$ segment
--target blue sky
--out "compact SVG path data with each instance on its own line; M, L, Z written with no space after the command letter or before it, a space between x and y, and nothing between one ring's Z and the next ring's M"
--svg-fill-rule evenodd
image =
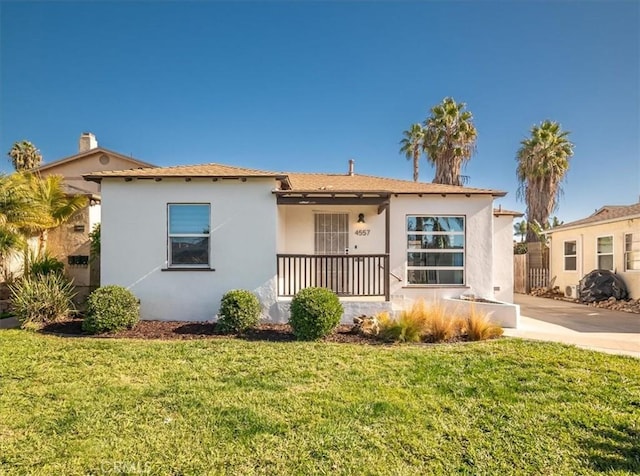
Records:
M272 170L346 172L348 158L356 159L356 173L412 179L411 165L398 151L403 129L426 118L430 108L448 95L469 105L479 134L476 153L463 173L470 176L470 186L498 188L510 193L499 202L506 208L524 210L525 204L516 200L515 153L532 126L547 118L561 122L575 144L575 153L556 215L565 222L586 216L602 205L637 203L640 192L640 2L504 2L105 2L0 2L0 150L5 157L13 142L28 138L40 148L47 163L75 153L80 132L93 131L101 146L160 165L218 162ZM423 159L420 181L432 181L434 171ZM0 159L0 171L12 171L8 160Z

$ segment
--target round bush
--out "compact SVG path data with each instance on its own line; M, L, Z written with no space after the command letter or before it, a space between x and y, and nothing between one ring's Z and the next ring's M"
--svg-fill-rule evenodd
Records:
M302 340L313 340L318 339L327 335L335 329L339 323L344 310L336 294L329 290L324 288L310 287L299 291L294 297L291 303L291 313L290 324L296 337Z
M219 313L219 319L217 325L222 332L229 333L241 333L254 326L258 323L261 310L261 306L257 296L246 290L230 290L222 297Z
M139 306L138 299L128 290L123 287L115 285L109 285L97 289L88 297L87 304L87 314L83 323L82 327L84 331L94 334L132 328L139 320Z

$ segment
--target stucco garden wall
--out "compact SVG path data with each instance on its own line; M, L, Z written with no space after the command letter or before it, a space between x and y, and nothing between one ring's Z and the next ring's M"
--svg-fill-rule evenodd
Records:
M273 179L249 179L245 182L229 180L194 179L188 183L183 179L170 179L126 182L121 179L102 180L102 244L101 257L102 285L117 284L127 287L141 300L141 315L143 319L186 320L210 320L216 315L222 295L230 289L241 288L256 292L266 307L276 301L275 293L277 217L275 198L271 192L274 187ZM211 266L216 271L163 271L167 266L167 203L211 203Z

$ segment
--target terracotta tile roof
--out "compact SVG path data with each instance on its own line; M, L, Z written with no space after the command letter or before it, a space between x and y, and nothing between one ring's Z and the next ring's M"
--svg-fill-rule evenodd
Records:
M410 181L356 174L352 175L342 174L298 173L275 172L210 163L210 164L167 167L142 168L116 171L104 171L83 175L86 180L99 181L105 178L156 178L189 177L272 177L282 181L282 193L307 193L334 192L338 193L361 192L370 192L404 194L422 193L427 194L490 194L496 196L503 196L507 193L497 190L466 187Z
M593 224L601 222L622 220L633 217L640 217L640 203L625 206L611 205L607 205L594 212L593 214L586 218L578 220L555 227L548 231L547 233L551 233L560 230Z

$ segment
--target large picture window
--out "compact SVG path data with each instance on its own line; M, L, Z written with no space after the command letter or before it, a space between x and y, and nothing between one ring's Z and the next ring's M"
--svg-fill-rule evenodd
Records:
M574 240L570 241L564 241L564 271L577 271L577 242Z
M168 251L170 267L208 267L210 258L210 204L168 204Z
M423 216L413 215L407 217L406 223L407 241L407 284L438 285L464 285L465 247L465 216Z
M625 271L636 271L640 270L640 233L629 233L625 235Z
M613 271L614 267L613 242L613 236L606 236L602 237L597 237L597 263L598 269L608 270Z

